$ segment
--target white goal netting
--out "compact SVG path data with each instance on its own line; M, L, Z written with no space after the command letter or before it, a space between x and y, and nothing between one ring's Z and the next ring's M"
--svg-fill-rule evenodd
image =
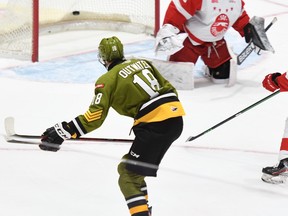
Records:
M153 35L155 32L155 23L157 18L156 4L157 0L139 0L135 1L125 0L80 0L25 0L0 0L0 55L3 57L10 57L30 60L33 52L38 52L35 49L38 37L35 33L44 34L61 32L71 30L109 30L136 33L145 33ZM39 14L39 20L35 17L35 14Z

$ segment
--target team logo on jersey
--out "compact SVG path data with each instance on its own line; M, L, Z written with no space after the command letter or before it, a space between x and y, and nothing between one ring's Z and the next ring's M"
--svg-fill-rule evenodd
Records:
M95 84L95 89L100 88L104 88L105 85L103 84L97 84L96 86Z
M177 112L178 108L174 106L169 107L171 108L171 111L175 112L176 110Z
M229 25L229 19L227 15L225 14L220 14L216 19L214 23L212 25L210 30L212 35L216 37L217 36L220 34L224 34L228 29Z

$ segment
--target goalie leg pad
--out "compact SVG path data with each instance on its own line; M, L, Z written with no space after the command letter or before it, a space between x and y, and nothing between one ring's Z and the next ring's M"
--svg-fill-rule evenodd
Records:
M230 63L230 68L229 79L227 85L227 87L231 87L232 86L236 83L237 79L237 72L238 68L237 63L237 57L234 53L230 47L227 47L230 55L231 56Z

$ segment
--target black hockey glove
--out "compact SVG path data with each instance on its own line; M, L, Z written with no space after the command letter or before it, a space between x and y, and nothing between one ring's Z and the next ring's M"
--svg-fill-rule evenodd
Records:
M59 150L60 149L60 145L62 144L64 140L72 138L76 138L76 132L71 128L67 122L61 122L63 123L58 123L54 126L47 129L46 130L41 136L42 136L41 140L42 144L39 145L39 148L46 151L51 151L55 152Z
M253 24L249 23L244 27L244 34L246 43L250 43L252 41L253 44L259 48L263 50L267 50L266 49L262 41L261 41L260 37L255 28Z

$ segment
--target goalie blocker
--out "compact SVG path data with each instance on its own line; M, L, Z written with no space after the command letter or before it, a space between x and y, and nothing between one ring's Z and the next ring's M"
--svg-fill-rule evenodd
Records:
M250 21L244 28L244 31L245 41L248 43L252 42L254 46L266 51L269 51L273 53L275 52L271 44L268 39L265 29L264 24L265 21L264 18L260 17L254 16Z

